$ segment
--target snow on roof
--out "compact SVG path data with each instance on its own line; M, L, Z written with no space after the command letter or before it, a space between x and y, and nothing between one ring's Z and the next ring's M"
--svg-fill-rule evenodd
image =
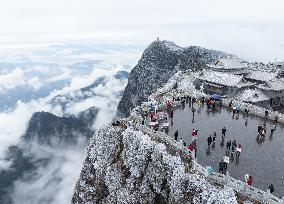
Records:
M241 62L240 59L236 58L224 58L217 60L215 63L208 65L210 67L220 69L242 69L247 67L247 64Z
M277 73L269 72L257 71L253 71L251 72L247 75L244 77L246 78L255 80L260 81L266 81L264 82L270 81L276 78L277 77Z
M238 99L242 101L249 102L256 102L269 100L270 98L266 95L260 90L258 89L248 89L241 91L237 96Z
M235 86L242 81L243 77L241 76L236 75L227 73L217 72L208 71L204 71L198 78L209 82L218 84L222 85L231 86Z
M266 84L262 84L258 86L258 88L266 90L270 90L279 91L284 89L284 78L280 78L282 79L275 79L271 81L266 82Z

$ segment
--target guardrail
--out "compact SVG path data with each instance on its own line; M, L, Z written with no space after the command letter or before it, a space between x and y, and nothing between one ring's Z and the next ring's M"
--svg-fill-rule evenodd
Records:
M284 123L284 114L274 111L258 106L248 103L242 101L238 101L235 99L228 98L222 100L222 104L228 107L231 100L233 101L232 105L240 104L241 106L241 111L245 111L244 110L246 106L249 110L249 114L251 114L260 117L265 118L265 112L267 109L268 113L268 119L272 120L276 119L275 118L276 115L278 118L278 122L283 123ZM162 95L169 93L173 96L190 95L188 96L194 97L198 99L201 98L206 95L206 97L210 97L209 95L199 92L201 91L196 90L195 92L191 91L188 91L180 93L173 92L173 90L171 90L166 93L162 93Z
M272 111L268 109L257 106L252 104L234 100L232 104L233 105L240 104L241 111L244 111L245 107L247 107L249 111L249 114L255 115L259 117L265 117L265 111L268 111L268 119L273 120L274 120L277 115L278 119L278 122L283 123L284 123L284 114L282 114L278 112ZM228 107L231 100L229 99L222 99L223 105L224 105Z
M264 203L275 204L284 204L284 197L280 199L267 192L263 191L252 186L248 186L245 182L235 179L227 175L222 174L215 172L209 173L208 169L197 163L195 156L188 151L187 156L190 156L193 161L193 169L200 173L202 175L208 180L212 181L220 185L226 185L232 188L240 194L256 201ZM156 140L161 141L174 149L179 150L183 153L185 153L183 145L178 143L177 141L170 137L166 134L162 132L156 131L145 126L141 126L142 119L132 114L129 118L133 123L134 127L138 129L144 133L152 137ZM162 104L158 106L158 110L162 110L166 108L166 104ZM174 102L173 106L181 106L180 102Z

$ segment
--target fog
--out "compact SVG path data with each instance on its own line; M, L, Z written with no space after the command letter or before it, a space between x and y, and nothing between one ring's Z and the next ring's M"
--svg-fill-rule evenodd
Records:
M0 40L2 46L20 44L29 44L64 42L108 42L142 43L145 47L157 37L174 41L183 46L198 45L208 48L217 49L238 55L243 58L254 61L265 61L284 60L284 42L282 37L284 33L284 15L283 10L284 4L283 0L253 0L249 1L243 0L236 1L218 0L214 1L208 0L198 1L188 0L166 1L158 0L154 1L146 0L139 0L135 1L127 0L116 1L112 0L101 1L95 0L87 0L83 2L72 0L66 1L46 0L40 1L32 0L22 1L12 0L0 2Z

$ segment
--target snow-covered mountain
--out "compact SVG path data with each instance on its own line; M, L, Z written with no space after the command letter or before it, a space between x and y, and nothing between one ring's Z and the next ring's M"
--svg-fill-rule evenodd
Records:
M229 188L222 189L212 185L201 177L190 172L188 164L175 155L168 147L154 140L150 136L132 128L114 127L106 125L97 132L91 139L88 148L88 154L86 159L72 199L72 203L193 203L200 203L208 201L215 203L236 203L236 198L233 190ZM150 45L144 52L138 63L131 71L128 79L128 83L118 107L117 116L122 117L128 116L131 109L145 101L149 95L165 85L167 81L179 71L192 70L196 70L201 68L215 60L230 55L225 53L193 46L185 48L180 47L171 42L157 40Z
M163 87L170 77L180 70L195 70L204 68L206 64L210 63L217 59L228 56L230 55L219 51L211 50L195 46L191 46L185 48L177 46L175 43L167 41L161 41L157 40L150 44L143 54L137 65L132 69L129 76L127 85L122 98L118 106L118 110L117 115L120 117L128 116L131 109L145 101L149 95L159 88Z

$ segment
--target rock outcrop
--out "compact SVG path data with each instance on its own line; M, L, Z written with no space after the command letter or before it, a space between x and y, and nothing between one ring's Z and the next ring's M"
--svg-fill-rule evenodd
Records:
M212 185L203 178L195 174L190 173L188 165L181 160L180 156L174 156L169 153L165 145L152 140L150 136L143 133L132 128L112 127L108 126L99 130L97 134L91 139L88 149L88 155L85 161L79 180L76 185L72 203L156 203L236 203L234 191L230 188L220 188Z

